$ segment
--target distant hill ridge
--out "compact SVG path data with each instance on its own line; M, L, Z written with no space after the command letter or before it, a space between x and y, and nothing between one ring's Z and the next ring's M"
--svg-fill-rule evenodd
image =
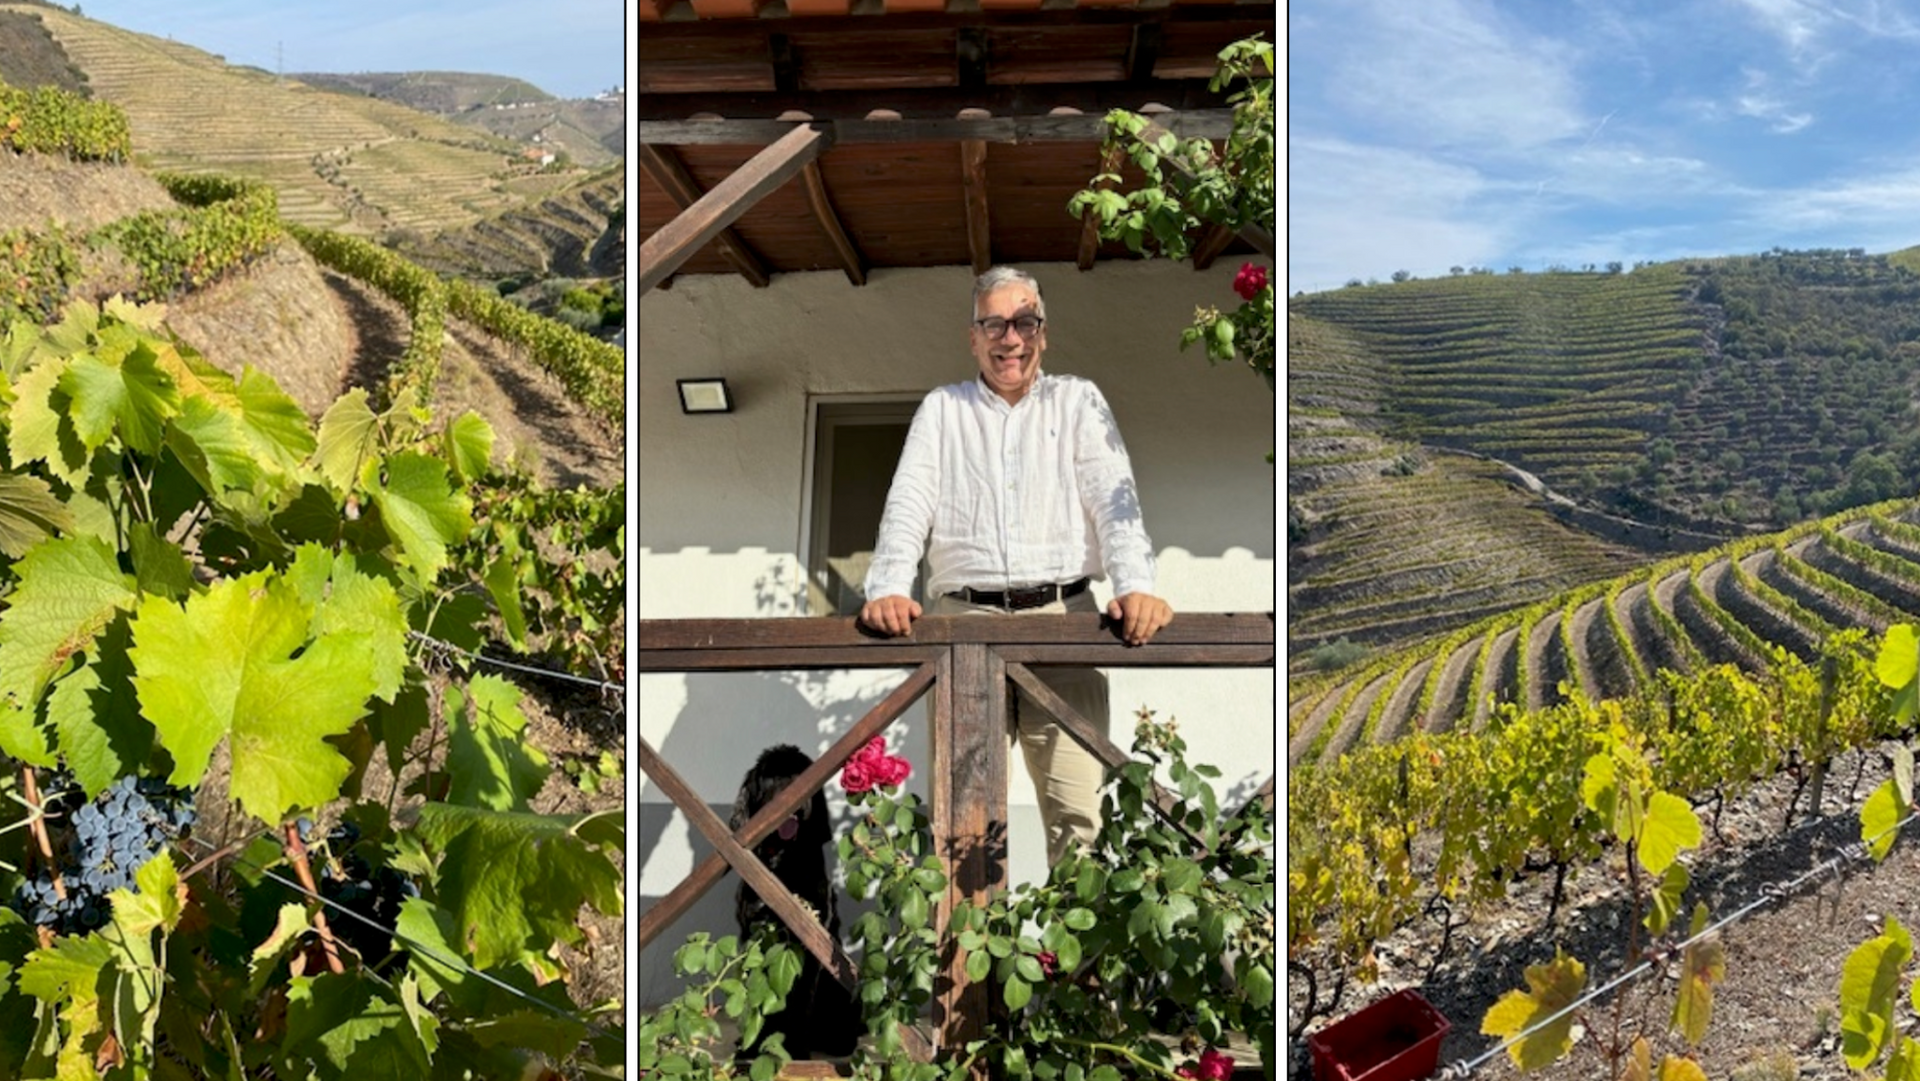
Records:
M426 234L467 225L538 200L588 174L545 171L523 155L530 144L377 98L322 90L254 68L238 67L191 45L138 34L64 10L14 1L0 4L0 36L29 50L38 70L74 69L94 97L123 107L133 125L135 157L147 167L182 172L204 171L261 178L276 187L284 217L299 224L376 237L400 228ZM591 164L602 150L592 138L575 136L582 149L575 162ZM490 77L463 77L497 86L504 81ZM22 19L45 28L39 38Z

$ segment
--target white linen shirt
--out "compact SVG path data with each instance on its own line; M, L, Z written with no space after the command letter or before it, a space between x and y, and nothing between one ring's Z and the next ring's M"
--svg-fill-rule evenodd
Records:
M865 582L866 600L908 595L924 549L930 565L927 595L933 597L968 587L995 591L1074 581L1083 576L1111 578L1115 596L1153 591L1155 564L1151 542L1145 531L1129 459L1110 408L1097 386L1084 378L1041 374L1019 404L1010 406L978 378L932 390L914 415L886 501L872 561Z

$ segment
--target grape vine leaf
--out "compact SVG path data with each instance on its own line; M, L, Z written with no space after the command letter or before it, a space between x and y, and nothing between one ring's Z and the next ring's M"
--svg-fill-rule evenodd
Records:
M1663 1058L1659 1074L1658 1081L1709 1081L1703 1069L1694 1059L1672 1055L1668 1055Z
M36 544L57 532L72 531L75 527L74 517L64 503L57 499L44 479L29 475L0 472L0 551L15 559L21 558Z
M190 594L194 583L192 566L181 547L159 535L152 522L135 522L129 532L129 551L138 588L141 592L159 595L178 600Z
M442 855L438 882L440 902L453 914L461 941L470 951L474 964L484 969L504 961L523 961L543 942L577 943L584 935L575 921L583 902L608 915L619 915L623 907L619 866L607 851L588 844L574 828L580 817L487 811L431 801L421 808L417 832L424 842Z
M335 489L341 492L351 491L361 474L363 466L376 456L378 445L378 419L368 406L368 394L363 388L353 388L337 399L322 415L317 444L316 463L319 471Z
M22 991L49 1003L70 997L74 1009L82 1009L98 1000L97 984L102 970L113 961L111 946L97 935L69 935L57 939L52 946L34 950L21 968L17 983Z
M170 377L157 366L157 354L149 343L141 342L115 364L90 353L73 354L59 380L59 387L72 399L69 414L80 442L90 451L104 445L117 428L124 444L148 456L158 451L165 422L179 411L180 397Z
M1704 904L1696 903L1689 938L1698 938L1683 950L1680 978L1672 1024L1693 1045L1697 1046L1705 1036L1712 1012L1712 984L1726 979L1725 946L1716 934L1698 939L1708 922L1708 912Z
M463 539L472 528L469 499L450 487L444 462L413 452L401 452L386 460L385 479L370 491L383 525L398 546L402 561L416 569L425 580L431 581L448 563L447 545Z
M1920 1044L1909 1037L1902 1036L1888 1062L1884 1081L1920 1081Z
M130 634L128 621L116 618L97 639L90 662L55 681L48 696L47 715L56 733L61 755L89 800L121 776L133 774L151 753L156 735L151 725L140 715L131 688L132 669L127 656Z
M427 1050L399 1003L392 1001L374 979L352 972L293 978L287 988L287 1021L282 1049L286 1076L307 1077L315 1072L301 1067L309 1064L318 1068L317 1077L332 1079L363 1075L371 1077L426 1077L432 1071Z
M67 362L63 359L49 358L41 361L14 382L15 399L9 413L9 446L13 466L23 467L35 461L45 461L52 472L64 481L77 486L86 472L88 456L64 410L68 397L57 388Z
M489 467L495 435L491 426L479 415L469 410L463 413L449 424L444 433L445 454L459 483L467 484L485 475Z
M273 931L249 956L249 993L257 997L262 994L268 981L276 971L279 960L311 927L306 908L302 903L290 902L280 907Z
M1895 781L1890 779L1878 786L1862 806L1860 813L1862 842L1867 844L1870 856L1877 861L1883 861L1897 838L1897 827L1904 816Z
M515 684L490 674L473 677L464 694L455 685L447 689L448 711L457 718L449 742L447 767L452 779L446 802L498 811L525 811L552 771L546 756L525 739L526 718L519 709L520 691Z
M1674 863L1680 851L1696 847L1701 843L1702 829L1698 816L1684 799L1671 793L1656 790L1649 796L1639 838L1638 853L1643 866L1653 875L1661 875Z
M181 605L163 598L146 597L133 620L134 686L145 714L174 758L173 784L198 785L219 738L230 736L232 753L231 793L250 815L277 822L288 809L319 807L336 796L350 766L324 739L347 731L366 710L368 700L379 687L377 630L333 631L309 638L313 614L286 580L263 571L220 582Z
M168 428L167 445L208 493L217 498L232 490L251 491L264 476L238 418L203 396L184 397L180 413Z
M1888 915L1883 933L1862 943L1851 952L1844 966L1840 987L1842 1051L1850 1066L1857 1070L1864 1069L1879 1057L1892 1031L1894 994L1901 970L1912 957L1912 943L1909 934L1896 918Z
M20 582L7 609L0 613L0 710L12 715L0 727L0 749L32 763L46 766L43 735L23 744L19 737L22 716L28 725L48 684L68 666L76 654L91 648L95 638L121 609L131 607L136 598L131 577L121 572L110 549L95 537L71 537L49 541L34 548L16 567Z
M316 638L334 634L368 633L376 697L391 704L400 689L407 661L405 649L406 624L395 589L389 581L359 572L357 559L350 554L335 555L320 545L301 545L284 574L302 602L314 611L308 633Z
M1912 624L1901 623L1889 626L1876 659L1876 674L1883 684L1896 690L1892 706L1897 718L1904 721L1912 718L1920 704L1920 654L1920 638Z
M512 554L504 553L489 565L484 578L485 585L494 601L509 643L515 649L524 652L527 648L526 636L527 626L525 614L520 601L522 568Z
M169 852L162 851L140 867L134 875L136 889L121 888L110 892L108 898L112 905L114 923L130 936L146 936L157 927L171 933L180 923L187 891L180 879Z
M1652 1081L1651 1049L1645 1037L1638 1035L1631 1046L1629 1059L1620 1081Z
M1579 960L1557 951L1553 962L1526 967L1525 978L1531 991L1509 990L1482 1019L1481 1033L1510 1039L1571 1004L1587 985L1585 967ZM1518 1069L1524 1072L1547 1066L1571 1050L1574 1015L1570 1010L1532 1034L1510 1044L1507 1051Z
M1675 862L1667 870L1649 897L1649 911L1643 922L1653 935L1663 934L1674 916L1678 914L1684 893L1690 884L1690 875L1683 864Z

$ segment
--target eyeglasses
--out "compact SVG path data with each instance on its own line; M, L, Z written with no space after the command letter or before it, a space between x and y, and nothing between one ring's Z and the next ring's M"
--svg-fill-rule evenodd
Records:
M1011 320L999 317L990 317L974 320L973 325L985 334L988 339L997 341L1004 338L1009 327L1018 331L1022 339L1030 339L1044 326L1044 319L1033 315L1023 315Z

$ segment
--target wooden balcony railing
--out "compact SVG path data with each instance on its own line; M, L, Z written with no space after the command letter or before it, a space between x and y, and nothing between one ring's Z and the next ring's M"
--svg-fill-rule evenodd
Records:
M639 946L642 951L732 869L754 888L812 954L850 990L857 986L856 970L839 944L754 856L752 849L838 772L853 753L925 695L930 719L929 814L936 847L945 864L950 887L936 927L945 944L947 915L960 900L984 901L990 889L1006 886L1007 712L1014 683L1050 709L1072 736L1113 768L1129 757L1035 677L1030 666L1066 665L1114 668L1273 667L1276 625L1272 614L1181 614L1144 647L1125 647L1107 618L1093 614L994 617L926 617L916 622L910 638L875 638L848 618L644 620L638 624L638 669L641 673L906 667L908 677L736 833L730 829L642 737L641 769L680 809L716 850L640 917ZM987 1015L986 986L967 980L964 959L950 943L943 950L944 975L935 985L933 1044L907 1030L908 1047L924 1062L938 1046L956 1046L983 1034ZM1254 798L1272 802L1275 781L1270 776ZM1163 790L1156 801L1170 817L1177 800Z

